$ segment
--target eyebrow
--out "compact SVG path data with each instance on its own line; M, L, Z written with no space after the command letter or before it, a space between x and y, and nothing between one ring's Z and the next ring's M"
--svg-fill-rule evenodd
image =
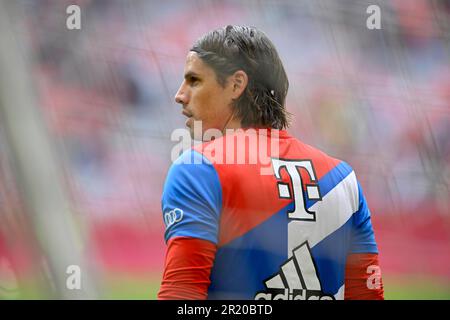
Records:
M185 80L186 79L188 79L190 77L196 77L198 78L199 76L200 75L192 71L190 71L188 72L184 75Z

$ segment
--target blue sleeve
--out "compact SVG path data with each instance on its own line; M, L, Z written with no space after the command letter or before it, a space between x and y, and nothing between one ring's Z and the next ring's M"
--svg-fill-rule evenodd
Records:
M371 215L365 198L361 187L358 182L359 204L359 208L357 212L353 214L352 243L350 253L378 253L378 251L376 243L373 229L371 221Z
M164 187L162 198L162 205L163 219L166 226L165 237L166 243L170 238L182 236L197 238L207 240L217 244L218 240L218 231L220 214L222 207L222 191L218 175L213 165L201 154L193 150L188 150L181 155L172 165L168 173Z

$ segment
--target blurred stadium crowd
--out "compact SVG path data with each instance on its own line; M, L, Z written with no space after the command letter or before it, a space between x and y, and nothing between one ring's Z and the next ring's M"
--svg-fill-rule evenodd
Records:
M272 39L281 56L290 80L287 108L293 114L290 132L297 137L351 164L359 177L372 212L384 272L433 273L450 280L450 1L403 0L387 1L332 0L311 1L301 0L203 1L83 0L77 1L21 0L26 9L26 29L33 65L32 74L46 123L57 145L74 208L86 223L90 241L100 266L114 270L134 272L161 272L163 264L163 226L160 209L160 199L165 175L170 165L170 152L175 143L169 139L173 129L184 127L184 119L173 98L181 80L185 56L193 41L209 30L229 24L249 24L260 28ZM7 141L0 131L0 210L7 221L22 207L8 158ZM66 30L66 6L74 3L80 5L82 17L81 30ZM381 30L368 30L366 9L372 3L381 7ZM12 226L21 222L10 222L9 227L0 228L0 255L2 238L14 249Z

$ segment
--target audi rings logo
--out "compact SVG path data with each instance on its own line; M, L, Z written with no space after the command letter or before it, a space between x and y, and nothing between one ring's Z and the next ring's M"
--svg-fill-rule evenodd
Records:
M165 213L164 214L164 221L166 225L166 228L168 228L177 222L181 221L183 217L183 210L179 209L180 208L176 208L170 211Z

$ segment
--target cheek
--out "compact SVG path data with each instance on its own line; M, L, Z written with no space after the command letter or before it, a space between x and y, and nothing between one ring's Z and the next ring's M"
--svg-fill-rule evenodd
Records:
M222 123L225 119L229 113L227 105L224 102L223 96L219 95L212 95L208 97L207 104L204 105L207 106L207 110L205 110L205 118L209 123L210 126L218 128L222 125Z
M204 127L207 128L217 128L221 127L224 120L229 116L230 112L230 106L226 102L226 98L224 94L223 90L218 90L216 87L215 90L205 90L196 94L191 100L195 119L203 121Z
M225 90L224 90L220 88L216 88L208 97L209 101L208 102L210 106L212 113L214 116L219 117L223 117L229 114L230 110L230 102L226 94Z
M199 92L195 95L191 101L193 108L195 117L199 120L205 121L209 121L213 117L214 117L216 112L215 107L215 98L214 94L209 93L206 89L205 91Z

